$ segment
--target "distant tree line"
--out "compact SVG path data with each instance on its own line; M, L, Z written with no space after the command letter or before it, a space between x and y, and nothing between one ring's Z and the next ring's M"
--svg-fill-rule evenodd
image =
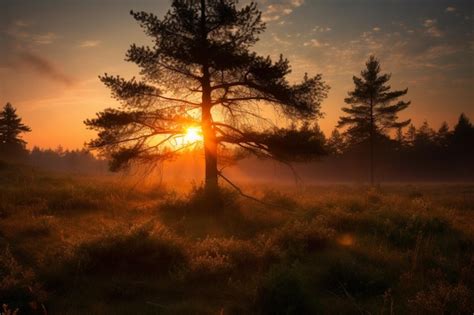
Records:
M443 122L436 132L426 120L418 127L411 123L406 129L401 127L396 130L395 134L391 135L379 133L376 137L375 176L375 182L403 180L474 180L474 126L465 114L461 114L454 128L450 129L447 123ZM370 176L369 168L368 149L370 145L367 140L363 141L357 141L348 133L341 133L336 128L325 142L329 154L324 160L318 178L323 174L353 180L367 181Z
M26 132L31 132L31 128L24 124L11 103L7 103L0 112L0 160L12 163L16 163L29 164L33 166L49 170L67 172L90 173L102 173L106 171L107 167L105 161L97 158L88 151L84 149L80 150L64 150L61 146L54 150L50 149L42 149L35 147L30 151L26 149L26 141L21 138L22 134Z
M77 150L64 150L61 146L54 150L50 149L42 149L35 147L30 151L27 162L31 165L40 168L53 171L65 172L98 174L107 172L107 161L97 158L85 149Z
M299 169L306 179L329 181L352 181L376 183L391 181L439 181L474 180L474 127L466 115L461 114L454 128L450 129L447 123L443 122L437 131L431 128L427 121L417 128L410 119L399 121L397 114L409 106L411 102L398 99L407 94L408 89L394 91L388 83L392 75L381 73L380 62L372 55L366 63L366 68L362 70L360 77L353 76L354 88L345 100L347 107L342 108L344 115L340 117L338 124L329 137L325 136L316 122L305 119L296 120L288 127L276 127L263 133L247 131L246 136L253 144L257 143L267 152L271 152L271 156L252 151L258 158L270 158ZM22 122L11 103L7 103L0 113L0 159L23 163L50 170L83 173L102 173L106 171L106 161L95 157L87 150L64 150L60 147L55 150L35 148L30 152L26 149L22 134L32 130ZM243 167L250 166L248 147L241 148L230 154L229 165L246 158L247 162L238 162ZM265 173L264 169L256 167L255 176ZM128 124L128 120L121 116L124 120L119 124ZM307 163L318 159L318 163Z

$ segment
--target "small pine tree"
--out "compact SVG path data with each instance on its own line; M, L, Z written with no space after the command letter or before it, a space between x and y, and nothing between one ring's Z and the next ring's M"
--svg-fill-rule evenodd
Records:
M29 132L32 130L30 128L22 123L22 119L17 115L16 110L9 102L3 108L3 109L0 113L0 151L1 157L9 159L17 157L22 155L26 152L25 148L26 142L21 138L21 134L25 132Z
M474 151L474 127L467 116L463 112L459 118L457 123L454 128L452 135L452 143L453 147L456 151L465 153Z
M405 137L403 133L403 127L398 127L396 133L396 140L399 149L403 148L405 145Z
M416 127L412 124L411 123L405 135L405 137L406 143L412 147L414 146L415 142L416 135L417 131Z
M353 77L355 89L347 94L350 96L345 99L345 103L350 106L341 109L348 115L340 117L338 124L338 128L348 127L346 134L352 143L360 143L369 140L370 146L370 182L374 185L374 152L375 140L389 129L400 128L408 125L410 120L398 122L398 113L408 107L411 104L397 99L407 94L407 90L390 91L392 86L386 84L391 78L391 74L380 74L381 69L379 61L371 55L366 63L366 69L361 72L361 77Z
M449 140L451 133L449 129L449 127L446 121L444 121L438 130L438 131L435 136L435 140L438 147L443 148L447 148L448 144L449 144Z
M24 132L29 132L32 130L30 128L22 123L22 119L16 114L16 109L10 104L12 103L7 103L0 114L0 144L21 144L23 145L27 143L21 139L20 134Z
M415 137L415 146L421 148L425 148L432 145L434 143L435 139L435 131L430 127L429 123L425 120L421 126L417 131Z
M339 155L343 153L345 149L345 142L344 138L338 130L339 129L334 129L331 134L331 135L327 141L327 146L330 153L335 155Z

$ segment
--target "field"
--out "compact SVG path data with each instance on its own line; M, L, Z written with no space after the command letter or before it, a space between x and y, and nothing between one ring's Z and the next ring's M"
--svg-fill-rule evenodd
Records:
M229 188L224 191L224 202L218 211L211 211L198 186L177 190L173 186L137 185L137 181L121 178L100 178L50 174L20 166L0 165L0 303L7 303L10 309L20 308L18 315L29 314L76 314L472 314L474 307L474 186L465 185L403 184L371 188L358 185L306 186L243 186L245 191L262 199L267 206L245 198Z

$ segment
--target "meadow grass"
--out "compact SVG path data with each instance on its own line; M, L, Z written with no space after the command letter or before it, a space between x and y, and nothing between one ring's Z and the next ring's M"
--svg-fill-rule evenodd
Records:
M19 166L0 165L0 303L8 304L11 311L19 307L19 314L44 314L43 307L51 314L468 314L473 311L474 263L474 185L390 185L373 188L357 185L296 186L276 185L270 188L248 184L243 188L268 203L263 205L239 196L235 191L224 189L222 207L211 210L199 187L178 191L172 187L140 186L123 178L99 178L50 174Z

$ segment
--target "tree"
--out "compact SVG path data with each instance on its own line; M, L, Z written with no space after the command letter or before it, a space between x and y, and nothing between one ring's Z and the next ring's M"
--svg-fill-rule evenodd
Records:
M403 148L405 144L406 139L403 133L403 127L398 127L396 130L396 134L395 139L399 150Z
M430 127L429 123L425 120L421 126L417 129L414 140L414 145L417 149L418 150L425 151L429 151L429 149L433 147L435 140L435 131Z
M336 155L340 155L344 153L346 145L344 137L341 134L337 128L332 131L331 135L327 141L327 143L328 151L332 154Z
M277 129L261 107L267 105L266 113L276 112L294 120L309 120L320 116L320 104L327 94L328 87L322 80L321 75L310 77L306 74L300 84L290 84L286 78L291 70L288 60L281 56L276 62L250 51L265 27L255 2L238 8L236 0L173 0L170 9L162 19L151 13L130 12L147 34L155 41L152 47L139 47L133 43L127 53L126 60L138 64L142 80L126 80L118 76L104 75L99 78L122 104L120 109L108 109L97 114L96 118L84 121L87 126L98 131L98 137L90 142L89 146L110 157L112 169L117 170L127 167L134 163L157 162L172 158L184 148L195 145L191 142L180 146L171 144L178 138L183 136L188 128L198 128L202 134L205 163L205 191L215 193L218 187L218 176L224 177L218 168L221 149L230 147L241 148L259 156L280 159L278 154L288 142L275 144L270 134Z
M406 141L409 146L413 147L415 143L415 140L417 131L416 127L412 124L410 124L406 133L405 136Z
M374 148L376 139L385 134L390 129L397 128L401 128L409 124L410 120L398 122L398 113L409 106L410 102L398 100L400 97L406 95L408 90L391 91L391 86L386 84L391 78L391 74L380 74L381 69L379 61L371 55L366 63L366 69L361 72L361 77L353 76L353 81L355 86L354 90L349 92L344 102L350 106L342 108L343 112L348 115L340 117L338 124L338 128L348 127L346 134L352 143L360 143L368 140L370 148L370 182L374 185Z
M451 134L449 127L446 121L444 121L441 125L437 132L435 136L436 143L439 148L441 149L445 149L448 147Z
M463 113L461 113L458 119L458 121L454 129L454 132L458 133L462 133L467 132L467 133L472 132L472 128L474 127L470 121L470 119Z
M17 115L16 110L10 103L6 103L3 109L0 113L0 151L3 157L8 158L14 158L24 154L26 152L25 148L26 142L21 138L21 134L25 132L29 132L32 130L30 128L22 123L22 119Z
M474 127L467 116L463 112L459 118L457 123L454 128L452 136L453 145L458 148L462 150L473 150L474 142Z

